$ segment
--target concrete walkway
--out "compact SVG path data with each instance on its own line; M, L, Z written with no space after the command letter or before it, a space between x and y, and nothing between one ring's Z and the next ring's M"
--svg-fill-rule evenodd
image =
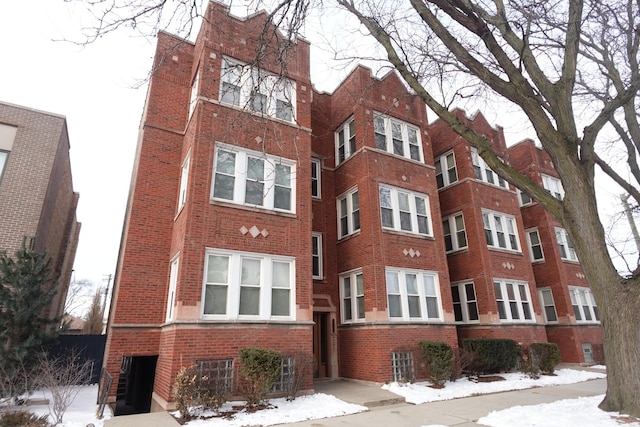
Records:
M405 403L402 397L385 390L374 384L348 380L319 381L314 384L315 392L333 395L344 401L368 407L369 411L345 416L312 420L288 424L289 426L322 427L348 426L352 427L391 426L416 427L435 424L460 427L477 426L476 420L495 410L500 410L519 405L533 405L567 399L604 394L606 390L606 379L598 379L567 385L535 388L523 390L496 393L417 405ZM115 417L104 422L104 427L175 427L180 425L172 416L165 412Z
M310 427L332 427L343 426L356 427L389 426L416 427L428 425L438 425L462 427L477 426L476 420L495 410L500 410L519 405L533 405L567 399L603 394L606 390L606 379L598 379L579 383L559 386L535 388L508 392L503 392L416 405L404 403L398 403L380 406L375 404L371 405L370 395L361 389L360 396L344 396L338 389L332 390L332 385L328 384L316 387L316 391L332 394L347 402L359 404L370 407L369 411L351 415L313 420L289 424L287 426ZM378 387L375 393L379 394L377 390L384 391Z

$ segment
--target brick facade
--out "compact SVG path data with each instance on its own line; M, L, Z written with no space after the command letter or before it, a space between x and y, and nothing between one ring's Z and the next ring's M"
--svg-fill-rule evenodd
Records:
M79 236L80 226L76 219L76 211L79 195L73 191L69 152L70 147L66 119L62 116L15 105L0 102L0 135L0 150L8 154L4 169L0 174L0 249L11 255L20 248L24 237L36 237L36 250L45 251L51 258L52 276L59 289L46 314L51 317L62 316Z
M536 266L532 266L526 238L527 210L521 210L516 189L476 180L472 148L440 121L429 126L425 105L417 96L409 94L395 72L376 79L367 67L357 66L332 93L321 93L312 88L309 72L309 44L301 39L293 44L283 69L272 51L282 40L262 12L244 19L231 16L223 5L211 2L205 22L194 44L160 32L141 130L114 289L105 366L126 389L130 362L137 357L157 356L153 377L153 408L170 408L173 379L180 368L204 360L235 359L242 347L263 346L285 354L314 353L314 376L333 378L344 377L377 382L393 381L392 353L412 353L418 379L425 376L418 359L418 341L441 340L455 346L466 337L512 338L521 343L547 341L547 331L537 290ZM248 317L235 305L249 285L250 268L245 271L245 259L258 260L260 266L287 265L295 271L289 292L292 311L281 318L260 311ZM252 111L272 102L281 93L277 86L261 101L262 83L254 81L250 97L239 75L286 75L295 95L288 98L296 120L286 118L286 102L274 110ZM275 209L266 202L278 184L277 164L292 167L291 208ZM478 320L460 322L452 289L466 282L474 285ZM493 128L480 114L470 119L460 110L459 117L485 136L505 159L509 153L501 128ZM464 217L466 247L447 252L442 219L461 213ZM257 184L275 182L273 189L261 190L259 202L249 203L251 162L274 166L276 181L263 174ZM437 164L445 153L455 153L457 181L438 189ZM495 233L500 242L488 248L483 215L487 213L509 225ZM276 274L267 279L261 276L260 288L275 292ZM568 298L557 298L558 315L572 308ZM504 288L503 311L498 310L498 287ZM315 255L312 236L319 236L322 250ZM316 175L319 194L312 196L312 172ZM267 44L259 48L263 29L269 35ZM322 270L314 273L314 255ZM597 328L582 333L595 338ZM310 374L303 387L313 387ZM121 398L113 387L111 400ZM256 51L265 53L256 63ZM238 196L236 184L246 192Z

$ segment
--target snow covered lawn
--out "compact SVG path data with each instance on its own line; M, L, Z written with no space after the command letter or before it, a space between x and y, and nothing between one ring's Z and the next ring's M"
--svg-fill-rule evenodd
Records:
M537 380L531 380L525 375L517 373L502 375L505 381L475 383L464 379L447 383L445 389L431 389L427 383L421 383L402 385L394 383L383 386L387 390L402 396L409 402L417 404L510 390L575 383L597 378L605 378L605 373L581 371L570 369L556 370L556 376L544 376ZM518 406L500 411L494 411L479 420L478 423L494 427L513 426L551 426L584 425L603 427L619 427L620 425L611 414L600 411L597 407L603 396L564 400L541 405ZM193 420L186 426L199 427L266 426L352 414L368 410L365 407L347 403L327 394L318 393L313 395L300 397L291 403L283 399L271 399L272 408L252 413L238 413L232 420L216 417L205 420ZM77 397L64 416L64 423L59 427L84 427L91 423L98 427L103 426L103 420L95 419L97 386L80 387ZM41 405L27 407L37 414L48 414L48 406ZM625 427L640 427L640 423L622 419ZM36 392L32 398L43 398L43 392ZM112 416L107 407L104 414L106 420Z
M500 374L506 381L482 382L471 382L466 377L453 382L447 382L445 388L439 389L430 388L428 382L421 382L410 384L393 383L383 386L384 389L404 397L408 403L419 404L430 402L498 392L576 383L592 379L605 378L606 374L598 372L581 371L572 369L561 369L556 371L554 376L541 376L537 381L522 373L516 373Z
M640 422L634 422L628 417L619 417L619 423L616 419L618 414L601 411L597 407L605 395L562 400L550 403L528 406L517 406L499 411L493 411L486 416L479 419L477 423L493 427L537 427L541 426L550 427L583 426L596 427L640 427Z

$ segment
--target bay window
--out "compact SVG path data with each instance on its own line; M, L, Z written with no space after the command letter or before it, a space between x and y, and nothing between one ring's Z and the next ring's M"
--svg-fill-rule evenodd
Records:
M340 283L341 304L342 323L350 323L364 321L365 317L364 292L364 288L363 275L361 270L357 270L352 272L341 274L339 279Z
M335 131L336 147L336 166L342 163L356 152L355 120L351 118L342 125Z
M527 283L508 280L494 280L494 287L499 317L504 322L531 322L535 321L533 314L531 300L528 285Z
M482 215L486 241L489 247L497 248L520 252L519 240L517 232L516 222L513 216L497 212L483 210Z
M480 181L486 182L486 183L503 188L508 189L509 187L508 183L502 178L495 173L486 163L483 158L479 155L475 147L471 147L472 160L474 167L475 178Z
M558 319L554 301L552 291L550 288L545 288L539 290L540 299L543 309L544 316L547 323L557 323Z
M260 207L267 209L295 213L295 162L283 158L219 143L216 146L214 165L214 173L211 199L216 200L223 200L238 204Z
M566 230L558 227L555 227L556 238L560 254L562 260L578 261L573 244Z
M376 148L390 153L410 159L422 162L423 158L422 147L419 128L402 121L379 114L375 112L374 119L374 135Z
M600 321L599 312L594 298L590 288L582 287L576 287L570 286L569 289L570 297L576 321L580 323L596 323Z
M457 171L456 166L454 154L453 152L449 152L435 159L436 176L437 186L438 188L442 188L450 185L458 181Z
M226 57L222 61L220 96L220 102L247 109L251 111L290 122L295 121L295 83L288 79Z
M204 276L202 314L204 319L253 319L264 320L275 319L294 320L295 284L294 258L288 257L224 250L208 249L205 258L205 272Z
M382 228L421 235L431 236L430 209L428 196L380 184L379 191Z
M471 281L470 283L459 283L451 285L454 314L455 322L462 322L466 323L471 322L475 322L479 320L477 300L474 285Z
M468 246L464 221L462 213L445 217L442 222L444 234L446 252L451 252L464 249Z
M538 231L537 229L526 230L527 241L529 248L531 262L544 261L544 255L541 242Z
M356 231L360 230L360 223L359 200L357 188L354 188L340 196L337 201L338 219L338 238L342 238L355 233Z
M403 321L442 321L442 312L438 278L437 273L417 270L409 270L386 267L386 279L388 303L388 311L390 320Z

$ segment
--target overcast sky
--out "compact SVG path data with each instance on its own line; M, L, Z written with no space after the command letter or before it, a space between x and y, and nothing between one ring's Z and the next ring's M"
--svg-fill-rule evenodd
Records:
M84 22L78 6L59 0L3 1L0 5L0 35L4 55L0 69L0 100L66 116L70 138L74 190L81 194L77 214L82 227L74 268L76 280L89 279L98 287L106 285L108 275L115 273L116 264L139 124L144 104L147 86L144 81L151 66L156 41L137 37L125 30L110 34L85 48L55 40L66 39L80 40ZM305 37L312 42L312 80L316 89L331 91L352 66L331 63L329 54L319 61L321 41L314 39L314 35L333 33L308 26ZM517 142L522 136L513 132L517 125L511 126L498 120L498 124L504 125L508 144ZM485 113L492 123L497 118L493 108ZM353 41L342 38L343 48L350 49ZM331 21L338 19L332 14Z
M98 287L106 286L108 275L115 274L116 265L139 125L146 95L147 86L145 80L150 69L155 48L155 39L148 40L124 29L108 35L85 47L62 41L63 39L82 40L81 29L90 23L80 6L59 0L22 0L0 2L0 36L4 55L0 69L0 101L66 116L70 139L70 152L74 190L80 194L77 216L82 226L74 267L75 280L88 279ZM325 73L316 73L316 86L329 91L336 85L329 82L333 78ZM316 68L324 66L321 62L316 61ZM343 76L346 70L334 70Z
M151 64L154 47L144 39L127 37L124 33L114 34L85 48L51 40L65 38L80 39L81 23L68 5L61 0L22 0L2 2L0 6L0 38L4 57L0 69L0 100L11 103L66 116L70 139L70 151L74 189L80 196L77 216L82 225L78 249L74 266L76 279L89 279L97 285L106 285L106 275L114 274L139 123L145 98L146 86L134 89L137 82L143 80Z

